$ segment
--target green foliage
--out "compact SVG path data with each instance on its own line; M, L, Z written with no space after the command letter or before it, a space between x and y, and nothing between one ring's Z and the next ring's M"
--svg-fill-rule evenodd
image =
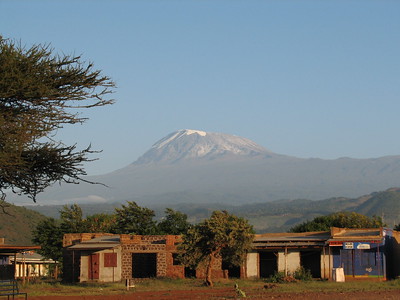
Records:
M89 147L83 150L77 151L75 145L67 145L55 140L55 133L64 126L68 124L80 124L85 121L76 110L111 104L114 101L106 99L114 84L108 77L102 76L100 71L93 69L93 65L82 62L80 56L56 55L47 45L36 45L26 48L0 36L0 192L3 201L5 197L5 189L11 189L17 193L26 195L35 201L37 194L55 182L74 182L87 181L81 177L87 174L81 165L90 160L87 155L94 152Z
M60 210L61 226L61 230L65 233L81 233L85 232L84 220L83 219L82 214L82 210L80 206L76 204L74 204L69 207L66 205Z
M102 214L96 214L88 216L87 217L84 221L84 224L85 232L95 233L99 232L103 232L107 233L112 231L113 230L116 218L115 215L104 214L100 213Z
M285 272L281 271L276 272L272 275L267 278L265 282L274 283L291 283L299 281L308 281L312 280L312 275L310 270L306 269L303 267L299 267L292 273L287 274L289 275L285 275Z
M49 258L58 261L62 260L62 242L64 233L59 222L53 218L47 218L39 223L33 231L33 243L41 246L41 250L38 250L38 253L42 255L46 258Z
M166 208L165 212L165 216L157 225L159 235L160 234L165 234L178 235L186 233L190 226L190 225L187 220L187 215L178 211L176 211L170 208Z
M156 222L152 219L155 215L154 211L148 208L140 207L136 202L132 201L127 201L127 205L122 205L122 208L116 208L115 211L116 219L115 226L113 229L113 233L124 234L128 234L149 235L156 234Z
M6 202L3 202L3 206L5 210L5 214L0 212L0 237L4 237L7 244L20 245L32 245L32 228L36 227L40 221L41 221L47 218L44 215L21 206L17 206L10 204Z
M211 269L215 260L222 257L226 262L237 266L241 264L245 258L245 256L250 249L254 236L252 227L245 219L229 214L225 211L214 211L210 218L190 228L183 236L183 241L179 248L181 252L180 259L184 265L194 268L203 262L206 266L206 279L205 281L207 285L213 285L211 277Z
M312 280L312 275L310 270L305 268L301 266L293 273L293 277L298 280L303 281L308 281Z
M304 222L291 228L289 232L300 232L323 231L328 231L331 227L352 228L378 228L383 226L381 218L375 216L373 217L369 217L353 212L338 212L326 216L322 216L314 218L313 220Z
M276 272L273 275L269 276L266 280L266 282L275 283L280 283L284 282L285 274L284 272Z

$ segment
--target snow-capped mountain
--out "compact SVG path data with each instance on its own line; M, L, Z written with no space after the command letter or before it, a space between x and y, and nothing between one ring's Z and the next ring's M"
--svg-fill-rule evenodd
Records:
M209 160L226 158L232 156L270 156L274 154L263 147L248 139L242 137L220 133L213 133L196 130L184 129L172 133L168 135L154 144L151 149L138 159L134 164L161 163L175 163L183 160L204 159Z
M56 185L39 196L38 202L47 204L64 203L123 202L130 199L144 205L180 203L222 203L237 204L285 199L296 199L300 198L316 200L342 196L347 197L354 197L376 191L400 186L400 156L391 156L369 159L359 159L345 158L326 160L314 158L304 159L274 153L246 138L225 134L186 129L171 133L154 144L151 148L132 164L108 174L87 178L92 181L102 183L108 186L84 184L75 185L67 184L60 186Z

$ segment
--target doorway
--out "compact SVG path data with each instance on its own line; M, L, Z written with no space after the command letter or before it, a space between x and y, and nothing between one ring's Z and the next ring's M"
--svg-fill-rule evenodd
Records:
M259 255L259 263L260 277L262 278L266 278L271 276L275 274L278 270L278 265L277 261L278 253L276 252L260 252Z
M313 278L321 278L321 251L303 251L301 252L300 253L300 264L303 268L308 270L310 271Z
M132 256L132 278L147 278L156 277L157 275L157 253L133 253Z

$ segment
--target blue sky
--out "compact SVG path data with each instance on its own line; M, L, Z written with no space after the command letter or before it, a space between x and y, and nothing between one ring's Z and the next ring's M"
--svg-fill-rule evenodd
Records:
M3 37L20 40L26 45L50 43L57 53L80 54L116 82L115 105L82 112L90 120L82 126L71 126L59 131L57 136L66 143L77 143L82 148L91 143L95 149L103 149L97 160L86 167L90 175L106 173L125 166L134 161L159 139L176 130L185 128L227 133L246 137L277 153L301 157L316 157L330 159L342 157L366 158L400 154L399 124L400 96L400 1L363 0L323 1L260 1L242 0L185 1L61 0L0 0L0 33Z

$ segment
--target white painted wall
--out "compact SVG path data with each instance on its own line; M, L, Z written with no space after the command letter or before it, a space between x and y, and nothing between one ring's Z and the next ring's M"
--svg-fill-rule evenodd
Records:
M300 253L296 251L291 251L289 250L285 256L285 252L283 251L278 252L278 270L279 272L283 272L287 271L287 274L291 274L297 269L300 267Z
M101 251L95 252L94 253L100 254L99 261L100 265L99 272L99 277L98 281L103 282L119 282L122 278L122 267L121 252L121 248L119 247L115 249L109 249ZM81 282L89 281L89 257L90 253L86 253L82 252L81 257L80 279L80 283ZM104 267L104 253L113 253L117 253L117 267Z
M247 255L246 264L246 277L249 278L258 278L259 276L259 258L258 260L259 254L256 252L252 253L248 253Z

